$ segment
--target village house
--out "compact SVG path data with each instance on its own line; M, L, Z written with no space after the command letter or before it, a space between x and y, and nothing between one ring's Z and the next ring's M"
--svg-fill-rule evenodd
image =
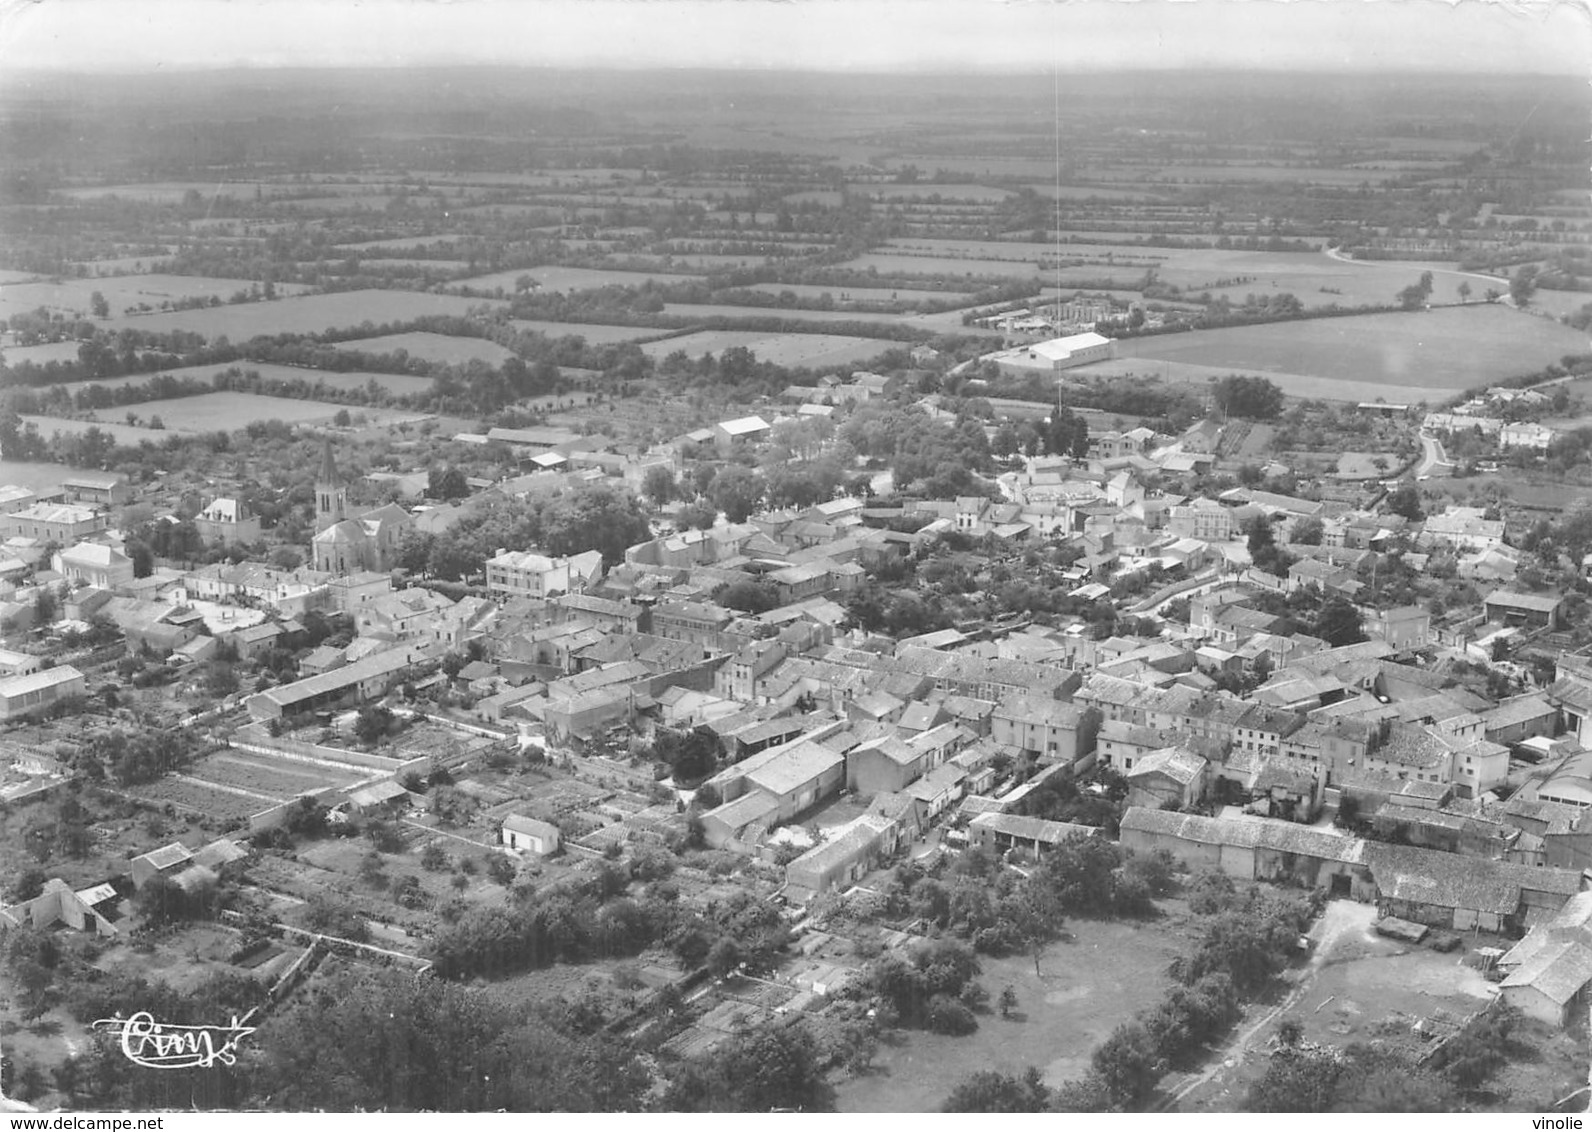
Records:
M559 828L551 823L520 814L510 814L503 820L499 833L501 843L509 852L529 852L539 856L548 856L557 852L561 844L561 836Z
M193 522L200 536L207 543L220 543L225 546L250 545L260 541L262 533L261 522L240 499L220 497L213 500L195 516Z
M486 562L486 579L488 591L502 598L524 597L542 600L561 594L581 594L603 577L601 552L592 551L566 558L554 558L527 551L500 551Z

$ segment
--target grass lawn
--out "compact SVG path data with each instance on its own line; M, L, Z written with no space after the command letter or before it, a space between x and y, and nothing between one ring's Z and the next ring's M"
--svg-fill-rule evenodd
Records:
M1186 944L1171 919L1150 923L1076 921L1069 925L1072 941L1050 945L1040 957L1041 976L1035 977L1033 959L1025 954L1001 959L982 958L981 982L995 999L1006 985L1013 986L1019 1005L1010 1019L1002 1019L995 1010L981 1017L978 1031L962 1038L911 1030L896 1031L897 1042L882 1045L871 1072L837 1085L837 1108L844 1112L935 1112L957 1084L977 1070L990 1069L1017 1074L1031 1064L1041 1069L1048 1084L1057 1085L1084 1075L1093 1049L1119 1024L1157 1001L1170 981L1166 967Z

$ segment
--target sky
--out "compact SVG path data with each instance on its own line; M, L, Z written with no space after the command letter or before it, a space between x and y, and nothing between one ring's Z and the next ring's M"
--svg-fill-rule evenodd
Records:
M0 68L119 72L297 66L529 65L546 67L673 68L689 67L853 71L1048 71L1058 62L1065 70L1206 68L1335 71L1431 71L1592 76L1592 0L0 0Z

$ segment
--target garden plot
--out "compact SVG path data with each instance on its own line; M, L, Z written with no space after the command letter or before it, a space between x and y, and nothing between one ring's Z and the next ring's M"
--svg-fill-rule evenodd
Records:
M325 789L349 787L379 773L374 771L367 775L244 751L230 750L213 754L193 766L188 773L193 778L281 799Z
M126 792L147 801L160 805L169 803L189 812L224 820L242 820L269 807L272 803L245 794L235 793L191 779L181 779L169 775L157 781L129 788Z

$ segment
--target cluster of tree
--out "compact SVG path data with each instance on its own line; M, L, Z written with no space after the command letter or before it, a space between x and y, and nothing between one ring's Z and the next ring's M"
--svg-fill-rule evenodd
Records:
M1283 405L1283 393L1274 383L1264 377L1235 375L1230 375L1218 381L1214 389L1216 403L1226 415L1255 420L1272 420L1280 415Z
M517 885L507 907L476 908L437 930L428 953L443 978L502 975L556 963L636 954L652 944L664 944L692 968L704 964L721 975L743 966L765 967L788 941L788 929L775 908L745 892L699 913L681 907L660 859L642 855L627 868L607 861L596 862L566 881L539 892ZM628 885L645 875L653 878L638 898L626 896Z
M981 969L972 949L961 942L945 938L919 943L907 956L887 955L869 962L862 981L863 992L876 997L881 1025L928 1029L937 1033L959 1035L972 1032L978 1025L974 1010L988 1001L988 995L975 980Z
M650 1077L634 1054L599 1028L577 1027L557 1006L511 1007L485 992L392 970L370 974L345 973L325 984L317 983L259 1031L260 1063L252 1070L251 1091L279 1109L348 1111L375 1108L404 1111L635 1111L642 1108Z
M1248 1112L1285 1113L1399 1113L1452 1111L1454 1102L1446 1082L1389 1050L1354 1043L1341 1050L1309 1049L1288 1042L1269 1061L1264 1076L1250 1087L1244 1105Z
M1418 282L1401 290L1397 297L1402 309L1409 311L1419 310L1427 305L1433 290L1433 274L1429 271L1421 273Z
M897 492L914 492L928 498L950 498L970 494L989 495L992 491L978 476L992 471L989 443L981 422L970 415L951 423L934 419L922 412L882 403L868 403L859 407L841 428L841 436L863 457L881 461L893 471Z
M398 565L412 573L453 581L482 573L486 560L503 547L535 547L552 556L567 556L598 549L609 567L623 560L625 549L650 537L648 515L634 496L603 483L565 490L556 495L522 501L495 495L480 496L467 505L464 514L442 535L415 530L407 533L399 544Z
M828 1059L810 1028L799 1017L767 1023L735 1034L708 1052L685 1060L671 1069L660 1107L673 1112L822 1112L834 1109L834 1091L823 1072Z

